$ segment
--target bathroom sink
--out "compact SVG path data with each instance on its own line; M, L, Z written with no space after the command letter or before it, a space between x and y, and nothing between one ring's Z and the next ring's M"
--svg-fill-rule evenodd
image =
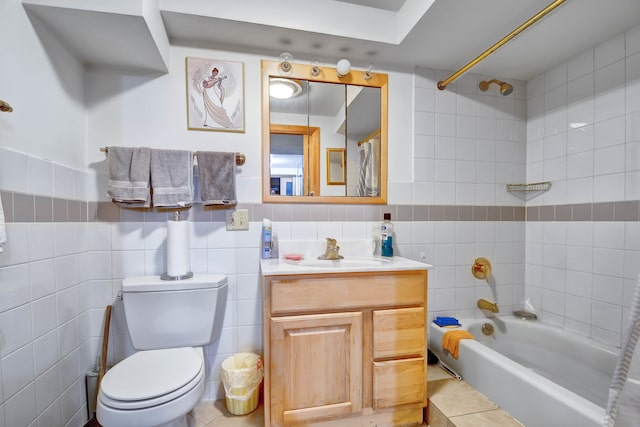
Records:
M390 257L376 257L365 255L361 256L353 255L345 255L345 258L338 260L325 260L317 259L317 255L307 255L303 258L299 260L277 259L260 259L262 276L281 275L324 274L359 272L378 272L408 270L418 270L432 268L427 264L398 256Z
M392 263L392 258L364 258L351 257L338 260L323 260L311 258L312 259L304 259L297 261L287 261L289 264L298 265L302 267L307 267L327 269L336 269L361 268L374 267Z

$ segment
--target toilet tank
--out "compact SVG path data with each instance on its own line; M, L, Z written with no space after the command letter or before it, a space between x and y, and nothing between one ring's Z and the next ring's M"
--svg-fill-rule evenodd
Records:
M134 348L138 350L144 350L192 346L193 347L204 346L218 338L221 332L227 297L227 276L220 274L196 274L191 279L172 281L161 280L159 276L138 276L124 279L122 287L124 309L128 331Z

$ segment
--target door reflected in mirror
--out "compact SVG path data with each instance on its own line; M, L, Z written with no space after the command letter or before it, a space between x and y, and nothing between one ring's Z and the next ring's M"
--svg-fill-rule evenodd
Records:
M320 74L314 78L310 73L311 65L293 64L293 69L284 76L276 61L263 61L263 202L304 203L386 204L387 160L387 74L376 74L369 80L363 80L361 71L354 70L346 76L338 78L334 68L320 67ZM294 95L288 98L269 96L273 84L290 86L288 91ZM326 152L326 156L320 156L320 152Z
M318 162L320 150L320 129L315 127L273 124L271 128L270 139L270 196L313 196L319 193L320 182ZM279 184L274 187L274 183Z

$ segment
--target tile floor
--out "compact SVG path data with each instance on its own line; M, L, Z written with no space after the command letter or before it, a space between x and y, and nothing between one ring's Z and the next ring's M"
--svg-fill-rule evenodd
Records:
M429 427L523 427L520 423L476 390L463 381L459 381L437 365L430 365L428 371L429 417Z
M195 427L264 427L264 415L262 403L260 403L257 409L247 415L239 416L230 414L226 409L226 404L224 400L219 400L215 401L205 401L198 403L192 412L195 420Z
M459 381L437 365L430 365L428 370L429 412L429 427L523 427L520 423L481 394L463 381ZM262 404L253 412L245 416L233 416L226 411L225 402L222 400L213 402L202 402L197 405L193 412L196 422L196 427L264 427ZM341 424L337 420L336 427Z
M430 365L428 372L429 413L429 427L523 427L520 423L481 394L463 381L458 381L437 365ZM196 427L264 427L263 419L264 415L262 403L252 412L243 416L236 416L228 413L224 399L216 401L205 401L198 403L192 412ZM95 420L88 426L99 426ZM337 420L336 427L341 424Z
M198 403L191 413L194 421L194 427L264 427L263 420L264 416L262 403L255 410L249 414L242 416L236 416L229 413L226 409L226 405L224 400L216 401L205 401ZM95 418L86 423L84 427L102 427Z

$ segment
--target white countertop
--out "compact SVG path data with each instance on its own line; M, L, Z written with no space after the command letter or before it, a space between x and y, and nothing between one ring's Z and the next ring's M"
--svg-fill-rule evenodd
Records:
M306 257L300 261L294 261L283 259L260 259L261 273L264 276L311 274L325 274L355 272L377 272L407 270L427 270L432 268L432 265L401 257L361 257L355 256L351 257L345 256L344 259L335 261L327 260L319 260L315 257L310 258Z

